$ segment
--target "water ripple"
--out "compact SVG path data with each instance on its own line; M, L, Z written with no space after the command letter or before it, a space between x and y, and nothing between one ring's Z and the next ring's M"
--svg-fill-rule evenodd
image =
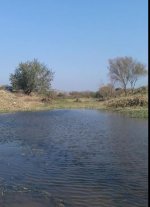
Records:
M0 207L16 207L20 205L24 207L46 207L50 206L83 207L121 207L139 207L148 206L147 184L148 178L148 154L147 150L148 134L148 125L147 121L118 116L114 114L107 113L91 110L56 110L44 112L22 112L14 114L10 114L0 115Z

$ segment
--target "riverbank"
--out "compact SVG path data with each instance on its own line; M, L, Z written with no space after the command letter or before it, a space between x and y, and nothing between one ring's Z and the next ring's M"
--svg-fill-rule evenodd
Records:
M98 99L92 98L82 98L78 99L70 98L57 98L53 99L49 102L46 102L42 101L42 97L40 96L35 95L29 96L19 93L12 93L4 90L0 90L0 113L5 113L21 111L37 111L42 110L63 109L95 109L102 110L111 111L123 114L131 117L140 118L148 118L148 109L147 102L148 104L148 99L147 95L138 96L134 97L130 96L125 98L126 97L114 98L116 99L111 99L108 101L99 101ZM138 100L138 103L134 104L135 100L137 102ZM131 104L132 106L129 105Z

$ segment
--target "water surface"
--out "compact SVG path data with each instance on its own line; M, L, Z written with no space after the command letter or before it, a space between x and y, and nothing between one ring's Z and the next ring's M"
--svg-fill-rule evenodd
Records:
M0 114L0 207L52 207L56 206L75 207L134 207L147 207L147 172L147 161L148 125L147 120L133 119L118 115L94 110L53 110L55 111L35 112L21 112L13 114Z

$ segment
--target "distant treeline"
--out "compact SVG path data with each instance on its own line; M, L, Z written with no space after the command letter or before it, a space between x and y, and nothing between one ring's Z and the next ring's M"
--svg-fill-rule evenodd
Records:
M108 84L108 85L101 86L99 90L95 92L93 91L84 91L78 92L80 91L74 91L66 93L67 92L60 92L54 91L52 92L55 97L62 98L96 98L100 100L104 100L115 97L124 96L124 90L121 88L116 88L111 85ZM143 86L141 87L133 89L135 90L127 89L127 95L136 94L147 94L148 92L148 86Z

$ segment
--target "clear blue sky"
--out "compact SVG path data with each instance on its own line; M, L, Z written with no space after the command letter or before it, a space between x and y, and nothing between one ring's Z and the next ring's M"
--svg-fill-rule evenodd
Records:
M148 0L0 0L0 84L9 84L9 74L14 71L19 62L29 60L36 58L40 61L46 64L55 71L55 78L53 82L53 88L67 91L76 90L97 90L100 84L108 82L108 59L120 56L131 56L147 65L148 59ZM147 84L147 77L138 83L142 85Z

